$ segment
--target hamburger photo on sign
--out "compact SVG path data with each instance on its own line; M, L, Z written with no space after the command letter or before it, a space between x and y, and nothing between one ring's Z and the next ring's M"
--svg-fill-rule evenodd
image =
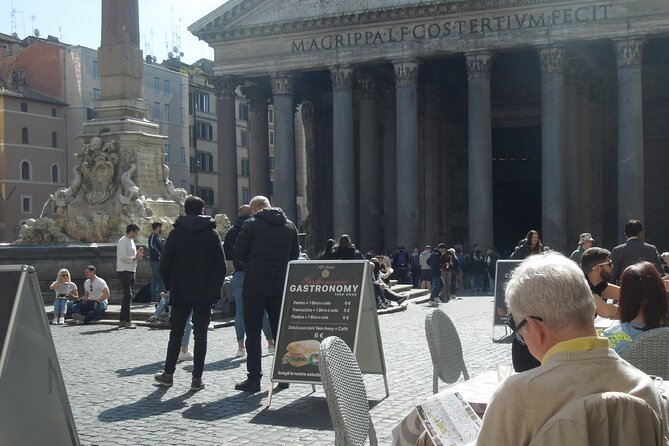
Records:
M287 346L287 353L283 356L282 363L294 367L302 367L308 365L318 365L319 359L319 354L320 342L315 340L303 340L289 343Z

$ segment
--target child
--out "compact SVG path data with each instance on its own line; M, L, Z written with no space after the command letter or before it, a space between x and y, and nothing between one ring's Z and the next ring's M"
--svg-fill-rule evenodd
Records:
M70 298L78 298L78 293L77 286L71 281L70 274L67 269L61 269L58 273L57 279L51 284L50 289L55 291L56 295L54 306L52 325L65 325L65 315L67 311L67 305Z

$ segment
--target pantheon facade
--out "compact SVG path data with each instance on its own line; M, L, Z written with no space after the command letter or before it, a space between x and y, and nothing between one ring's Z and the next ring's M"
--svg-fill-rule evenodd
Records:
M188 28L215 49L214 71L219 105L219 208L234 216L237 209L234 94L238 86L250 101L249 152L251 195L266 194L302 226L313 246L344 233L351 234L361 250L404 245L411 248L434 243L495 245L504 253L531 229L538 229L546 246L568 253L576 247L579 232L591 232L600 246L611 247L621 239L623 222L633 217L644 221L647 239L663 250L669 249L667 168L669 164L669 2L665 0L476 0L466 1L358 0L230 0ZM267 152L267 105L273 107L274 127L273 190L269 181L270 162ZM299 189L307 190L303 203L298 200Z

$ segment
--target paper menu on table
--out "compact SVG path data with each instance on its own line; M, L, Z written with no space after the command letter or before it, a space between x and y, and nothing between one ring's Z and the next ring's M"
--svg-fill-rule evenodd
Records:
M418 416L424 425L434 444L438 446L463 446L475 442L481 427L481 420L471 407L458 392L443 392L430 398L417 407Z

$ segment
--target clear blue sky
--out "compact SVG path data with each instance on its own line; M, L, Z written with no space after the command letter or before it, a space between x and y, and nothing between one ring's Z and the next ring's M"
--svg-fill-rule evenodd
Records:
M100 44L101 0L2 0L0 8L0 32L10 34L15 31L23 39L38 29L41 37L45 38L49 35L53 35L65 43L97 49ZM192 0L188 1L170 0L139 0L141 50L146 54L155 55L159 61L165 59L174 46L179 46L184 55L183 62L191 63L203 57L213 60L213 50L205 43L200 41L188 31L187 27L217 8L228 0ZM15 12L12 22L12 8Z

